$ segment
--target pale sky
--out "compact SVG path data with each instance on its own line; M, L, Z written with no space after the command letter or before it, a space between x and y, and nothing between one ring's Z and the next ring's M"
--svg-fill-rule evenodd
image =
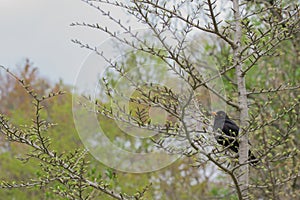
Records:
M93 30L83 27L70 27L71 22L85 22L98 23L114 29L111 22L101 15L101 13L88 5L81 0L0 0L0 65L13 69L23 64L26 58L30 59L39 70L40 74L56 83L61 77L66 84L73 84L80 69L85 60L91 52L78 46L71 42L71 39L77 39L97 47L109 37L100 31ZM131 28L142 28L143 26L136 23L133 17L129 18L124 11L114 9L102 4L103 8L110 11L115 18L120 18L124 23L129 19Z
M44 77L46 77L55 82L62 78L65 83L72 84L75 80L76 75L81 65L90 52L88 50L80 48L71 42L71 39L79 39L97 46L102 42L109 37L99 31L83 28L69 26L73 22L97 22L109 25L104 19L100 13L80 0L0 0L0 64L13 69L25 62L25 58L29 58L39 70L40 74ZM122 12L118 11L113 14L121 18L125 16Z

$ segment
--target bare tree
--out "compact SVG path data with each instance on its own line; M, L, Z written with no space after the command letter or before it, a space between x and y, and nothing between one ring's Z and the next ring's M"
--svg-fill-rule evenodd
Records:
M200 167L212 165L217 167L229 177L233 186L232 190L240 200L262 197L274 199L294 198L299 191L299 160L297 156L299 145L296 134L299 129L299 84L296 73L284 74L293 77L294 82L289 83L283 78L272 79L276 74L264 64L274 58L273 64L279 61L275 59L288 50L282 48L292 42L298 49L297 38L299 31L299 13L298 4L294 2L242 2L235 0L228 6L227 2L207 0L199 3L195 1L135 0L126 2L106 0L82 0L97 10L126 34L120 34L98 23L94 24L76 22L71 25L92 28L106 33L128 48L122 50L127 53L141 53L145 59L136 59L135 66L145 66L145 61L150 62L155 60L172 72L172 80L179 83L179 89L149 82L142 78L151 70L129 73L131 67L106 55L104 50L77 40L73 42L92 51L102 58L112 71L129 82L135 89L134 95L126 95L116 89L112 75L105 77L101 80L105 88L106 99L110 99L113 105L107 105L104 99L79 98L81 106L88 110L136 129L155 131L159 134L150 138L156 146L166 152L194 158L193 166ZM2 182L0 188L30 187L35 185L42 186L56 180L64 185L66 189L53 189L57 194L72 199L89 199L95 189L115 199L142 199L148 187L134 195L128 195L116 192L100 180L90 180L86 175L85 151L78 151L68 154L59 154L49 149L49 139L42 134L51 126L39 117L43 102L62 93L50 94L46 97L40 97L24 82L8 72L16 78L33 99L36 112L32 126L23 130L12 125L1 115L0 122L0 131L10 140L30 146L34 149L25 159L34 158L41 161L46 176L38 180L19 184ZM231 116L238 116L240 128L239 137L229 138L239 142L239 157L229 151L229 147L224 147L217 144L212 136L230 137L220 133L212 132L212 119L209 114L212 108L224 109L225 104ZM149 32L143 35L105 9L104 5L109 5L125 11L147 27ZM149 110L154 107L165 111L168 116L166 121L157 123L150 118ZM199 37L207 38L203 43L207 42L214 47L210 56L206 54L211 50L200 51L195 41ZM250 137L253 144L251 148L257 157L258 165L250 168L248 155ZM265 73L265 80L259 81L252 77L255 69ZM290 66L294 68L300 62L296 60L285 68L274 66L269 67L283 72ZM214 82L221 76L224 80L227 94ZM125 107L118 97L124 98L134 106ZM210 66L209 58L216 58L215 66ZM96 111L90 108L90 101L98 107ZM221 102L221 106L213 107L214 100ZM255 85L255 83L264 81L266 88L260 88L263 84ZM280 93L280 98L275 97ZM157 75L160 71L152 74ZM216 198L227 198L222 196Z
M178 2L174 1L143 0L124 3L120 1L83 0L88 4L96 9L119 27L121 31L126 32L133 40L128 40L101 24L94 24L75 22L72 26L82 26L96 29L106 33L135 51L140 51L160 59L177 75L178 79L184 80L188 85L184 94L178 94L170 88L154 88L146 84L148 88L142 88L139 83L134 83L135 79L125 74L127 68L122 66L105 56L103 51L78 40L72 40L82 47L92 50L105 59L112 68L131 81L140 93L139 98L131 98L130 101L144 104L148 106L158 106L166 111L175 119L176 123L167 122L163 127L156 127L149 121L145 120L146 110L138 110L136 115L131 115L129 111L120 109L118 113L114 113L99 105L99 112L110 118L138 127L152 130L156 128L165 136L155 141L162 148L173 153L181 153L187 156L199 154L205 157L204 161L202 156L199 162L209 161L216 165L231 177L239 199L247 199L252 196L248 194L250 182L248 154L249 146L249 136L255 131L261 131L264 126L271 126L283 116L297 117L291 113L300 105L297 99L282 112L270 120L263 120L261 124L256 122L262 113L256 111L257 102L249 96L256 95L265 95L285 91L298 91L300 84L290 85L286 83L274 88L263 88L259 90L255 88L247 88L247 78L250 71L255 69L264 59L279 55L281 46L285 41L289 41L299 33L299 10L296 2L279 2L275 1L269 2L242 2L238 0L233 0L230 11L222 10L221 5L225 5L225 2L208 0L203 2L187 1ZM227 149L220 150L213 142L203 136L217 134L211 132L209 120L208 110L203 107L194 112L197 106L194 101L200 88L207 90L239 113L240 134L236 140L240 142L238 163L233 167L225 167L223 159ZM192 45L189 35L197 32L210 34L216 37L215 43L224 43L225 47L229 47L228 65L215 66L220 70L218 74L206 76L200 70L209 68L202 67L196 62L197 58L193 58L187 47ZM102 6L106 4L123 9L151 30L153 40L148 40L137 33L110 12L106 11ZM271 140L261 142L265 148L259 153L258 159L261 164L268 161L268 152L272 151L286 142L285 138L290 138L295 133L289 129L298 125L294 124L283 133L279 135L275 142ZM231 71L235 71L235 75L231 81L231 85L234 89L230 91L228 96L224 96L210 84L214 80L220 75L227 79ZM176 136L178 140L185 137L189 147L183 145L181 149L176 149L164 146L165 138ZM274 188L293 180L300 175L296 171L299 166L294 166L295 173L284 180L272 181ZM194 123L202 123L202 129L198 129L191 125L191 118L197 119ZM115 90L106 82L108 91ZM289 156L295 156L297 150L293 150ZM152 96L150 92L159 94L159 96ZM199 54L200 59L204 62L205 58ZM274 194L273 199L280 198ZM170 43L169 40L175 40L175 43ZM254 185L250 187L264 187ZM249 105L251 110L249 118ZM167 100L162 96L167 96ZM271 145L267 145L270 141Z
M32 99L34 108L34 118L31 124L21 126L12 124L8 118L1 114L0 117L0 132L5 136L8 141L22 144L31 147L31 151L19 159L22 161L26 162L31 159L35 159L40 161L41 168L44 173L35 179L29 180L25 180L19 183L13 180L10 182L1 180L0 184L0 188L5 189L18 188L43 187L48 186L51 188L52 192L62 197L70 199L88 199L95 198L94 193L98 191L115 199L141 199L146 189L134 195L129 195L117 192L110 188L109 184L107 184L105 180L96 178L91 180L87 172L88 163L86 159L87 150L83 150L77 149L71 152L65 153L56 152L51 146L50 137L46 135L48 130L55 125L42 118L42 111L46 101L53 98L65 94L62 91L52 92L47 95L40 95L24 80L17 77L7 69L2 66L1 67L18 82ZM56 187L50 185L55 182L62 184Z

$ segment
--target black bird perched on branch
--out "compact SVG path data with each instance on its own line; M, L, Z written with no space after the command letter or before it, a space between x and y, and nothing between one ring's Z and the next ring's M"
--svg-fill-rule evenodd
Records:
M239 144L237 140L237 137L239 132L239 128L227 115L224 111L218 111L217 113L213 112L212 115L216 116L215 117L213 128L213 129L216 133L219 129L223 132L215 137L218 143L225 147L227 147L236 153L238 153L239 149ZM249 151L249 160L254 160L250 163L253 165L257 164L258 161L257 161L255 156L254 156L250 150ZM223 135L220 134L224 133L223 134ZM225 137L228 136L230 137Z

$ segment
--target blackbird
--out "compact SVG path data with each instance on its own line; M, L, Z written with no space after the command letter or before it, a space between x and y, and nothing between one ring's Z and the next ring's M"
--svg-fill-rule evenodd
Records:
M236 124L236 123L231 120L224 111L219 111L216 113L214 112L212 113L215 117L213 128L213 129L216 133L219 129L220 130L222 131L223 135L217 135L215 138L217 142L221 145L225 147L227 147L236 153L238 153L239 148L239 144L237 140L231 137L237 137L239 132L239 128ZM248 153L249 161L250 159L252 165L254 165L258 162L255 157L249 149L249 155ZM230 137L225 137L228 136Z

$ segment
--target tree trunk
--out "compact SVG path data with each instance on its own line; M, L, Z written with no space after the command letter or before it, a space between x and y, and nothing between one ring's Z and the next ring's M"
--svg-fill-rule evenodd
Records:
M240 122L240 131L239 135L241 136L239 143L240 143L239 148L239 162L240 164L244 163L248 161L248 133L243 131L243 128L247 126L248 120L248 116L247 97L246 92L245 77L243 73L241 59L241 38L242 34L241 19L239 7L239 0L233 0L233 5L235 24L235 29L234 42L236 46L234 48L234 62L235 66L237 83L238 87L239 100ZM242 165L239 172L242 174L239 177L239 182L242 193L242 199L247 199L248 194L249 174L249 165ZM241 199L241 197L238 198Z

